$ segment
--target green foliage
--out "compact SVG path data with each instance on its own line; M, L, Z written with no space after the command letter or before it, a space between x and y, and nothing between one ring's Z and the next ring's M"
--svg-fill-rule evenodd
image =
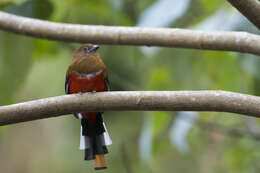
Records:
M213 0L201 0L202 3L205 10L209 13L211 13L217 10L222 6L223 2L219 0L211 1Z
M2 9L8 6L14 4L12 2L8 1L4 2L0 2L0 9Z
M30 1L26 1L23 3L15 4L11 3L13 4L9 6L5 6L4 11L5 11L19 15L25 16L28 17L32 17L42 19L47 19L51 16L53 9L52 5L49 0L28 0Z
M166 66L155 67L151 69L150 68L150 73L147 75L151 78L148 78L147 85L148 90L170 90L168 89L172 88L173 84L171 73L171 71L169 67L165 65Z
M253 141L248 139L242 139L230 146L230 150L227 153L225 160L230 166L231 164L230 172L257 172L259 169L258 162L260 155L260 150L256 149L258 145Z
M14 3L19 4L20 3L22 3L28 0L1 0L0 4L8 4L9 2L10 5Z
M153 135L156 136L160 135L161 133L161 132L165 131L167 126L170 124L171 120L171 113L167 112L156 112L152 113L154 114L154 122Z
M208 79L210 83L210 89L213 89L220 90L218 89L235 91L239 92L240 90L240 84L239 86L240 78L240 70L239 63L237 59L234 54L223 52L204 51L201 56L201 61L199 61L201 67L205 66L204 67L204 74L206 74Z
M33 58L37 59L44 58L51 58L56 57L52 55L56 55L59 51L58 52L59 48L58 45L54 42L46 40L39 39L35 39L34 44ZM50 55L48 56L45 55Z
M57 21L61 21L65 22L83 24L92 24L99 25L97 24L110 25L131 25L132 23L131 19L127 16L118 12L117 10L113 9L113 8L112 4L107 1L89 1L73 0L63 1L55 0L51 0L54 5L56 10L55 11L53 15L53 20Z
M13 98L15 95L16 91L25 79L30 69L32 62L32 58L31 56L33 44L33 40L24 36L19 36L12 34L0 32L0 38L1 36L0 43L0 81L2 81L0 87L0 91L1 95L0 100L0 105L13 103Z

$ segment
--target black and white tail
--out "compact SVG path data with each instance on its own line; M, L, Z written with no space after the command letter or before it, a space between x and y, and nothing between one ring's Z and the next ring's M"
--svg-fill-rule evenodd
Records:
M108 133L105 125L102 119L101 114L97 115L97 119L95 125L91 125L88 121L87 119L81 118L83 117L79 114L78 116L81 120L81 124L80 143L80 150L85 150L85 160L95 160L95 168L96 170L105 169L106 167L106 163L104 159L104 155L108 153L107 147L105 147L112 144L112 143L111 139Z

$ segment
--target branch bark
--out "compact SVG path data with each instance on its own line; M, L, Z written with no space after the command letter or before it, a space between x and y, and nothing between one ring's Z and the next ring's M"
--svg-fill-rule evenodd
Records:
M68 24L51 22L28 18L9 14L4 12L0 12L0 29L30 36L52 40L56 40L73 42L88 43L86 42L103 44L126 45L138 45L157 46L174 47L198 49L221 50L255 54L260 56L260 36L243 32L220 32L198 31L182 29L158 28L121 27L104 26L86 25Z
M134 111L132 110L157 111L213 111L237 113L256 117L260 117L260 97L237 93L222 91L145 91L127 91L125 92L107 92L89 93L60 96L32 101L0 107L0 125L4 125L28 121L59 116L76 112L97 111Z
M232 5L233 6L238 10L250 21L259 29L260 29L260 2L257 0L228 0Z

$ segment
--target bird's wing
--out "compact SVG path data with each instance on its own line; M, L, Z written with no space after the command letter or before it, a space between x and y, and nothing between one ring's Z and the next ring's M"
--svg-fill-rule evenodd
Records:
M69 82L70 84L69 79L69 77L70 76L66 75L65 86L65 92L66 94L70 94L69 89ZM78 119L82 119L82 117L80 113L74 113L73 115Z
M68 75L66 75L65 86L65 92L66 94L70 94L69 91L69 79Z

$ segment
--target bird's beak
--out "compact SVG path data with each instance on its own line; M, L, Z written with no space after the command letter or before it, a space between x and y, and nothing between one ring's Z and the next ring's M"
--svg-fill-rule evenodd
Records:
M89 52L93 52L98 51L96 50L100 47L97 45L93 45L93 46L89 51Z

